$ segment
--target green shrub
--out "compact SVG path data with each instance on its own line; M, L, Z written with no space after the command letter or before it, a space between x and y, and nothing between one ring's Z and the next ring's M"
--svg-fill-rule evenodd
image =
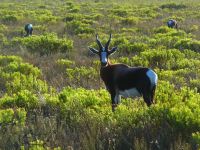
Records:
M134 15L136 15L141 18L141 20L149 21L152 20L152 19L157 17L161 15L159 12L159 10L157 6L151 6L151 8L147 7L143 6L145 7L139 7L139 8L137 7L134 11Z
M0 56L0 86L4 92L5 92L10 95L11 95L18 92L22 90L28 90L37 93L39 92L44 93L48 91L48 87L46 83L38 78L41 77L41 73L39 69L36 67L32 67L34 66L27 63L24 63L20 57L14 56Z
M184 58L184 54L183 54L179 51L175 50L177 49L165 50L158 49L156 50L151 50L142 52L137 56L133 57L130 61L131 61L133 66L139 66L137 65L145 66L149 66L154 68L167 69L176 69L177 67L176 62L178 62L182 59Z
M111 104L108 102L110 102L108 94L105 90L97 90L99 91L91 90L87 90L83 88L80 88L74 89L70 87L68 87L64 89L63 88L63 92L62 90L59 95L59 99L62 103L66 103L67 104L69 108L73 106L74 106L74 104L80 105L85 108L89 107L93 108L95 106L102 106L107 104Z
M133 53L138 52L142 52L146 50L148 50L148 48L149 48L147 44L141 43L134 43L127 46L128 47L127 50L128 53L132 52Z
M59 61L58 59L56 63L61 66L65 68L70 68L74 66L75 64L75 62L67 59L59 59Z
M199 146L200 144L200 133L198 132L195 133L194 134L193 132L192 137L196 144L197 143Z
M183 148L187 150L192 149L198 149L200 125L199 115L200 111L199 107L200 71L199 35L196 26L199 22L198 4L194 3L161 3L157 1L140 2L126 1L74 1L70 0L60 1L30 2L22 0L15 2L11 0L8 2L3 0L0 7L0 51L7 56L0 56L0 149L128 149L156 149L152 146L157 144L157 149L177 149ZM98 48L94 37L97 32L104 46L107 41L110 33L114 34L110 47L118 46L119 50L111 61L115 63L120 62L133 66L142 66L151 67L158 75L158 83L154 103L148 108L142 98L123 99L114 112L112 112L110 95L108 91L100 89L105 87L99 76L100 61L87 55L86 46L91 42L92 47ZM24 29L24 23L32 22L34 29L34 36L21 38L20 32ZM182 23L178 30L168 28L166 23L169 18L173 18ZM20 55L33 64L25 63L21 57L9 56L11 54ZM64 58L65 54L59 54L69 52L74 49L68 59ZM36 54L47 55L53 54L39 59ZM76 44L73 48L73 41L65 38L71 36ZM45 34L50 31L56 34ZM64 84L70 86L63 88ZM32 55L26 50L36 55ZM40 68L34 67L35 64Z
M6 26L2 24L0 24L0 33L2 33L8 30L7 26Z
M192 88L193 89L199 88L198 80L199 76L199 70L194 69L196 68L191 69L185 68L184 69L180 69L172 71L173 70L163 70L159 72L158 71L158 75L161 80L168 81L171 83L173 83L177 87L179 88L183 86L187 86Z
M54 16L51 10L43 9L39 9L36 11L31 11L27 12L29 17L35 21L35 22L47 24L52 23L50 24L55 23L59 20L59 17L58 16Z
M38 32L39 33L43 33L47 32L47 28L48 29L45 25L34 25L34 31L32 32L37 33Z
M87 33L85 34L90 34L94 33L95 30L94 29L90 27L90 25L81 21L78 21L74 20L72 21L67 23L67 29L71 31L68 32L72 32L74 34L79 35L77 34L82 34Z
M12 123L14 116L14 111L11 109L7 109L5 110L0 110L0 122L1 124L5 124Z
M151 47L157 48L158 46L162 45L167 47L168 48L174 48L176 44L179 40L185 39L191 36L187 34L183 31L177 31L177 30L166 27L162 27L154 29L154 32L157 33L153 36L155 37L148 40L150 41L148 41Z
M200 82L199 78L195 79L191 79L190 82L190 86L189 84L190 87L195 89L196 88L199 93L200 91Z
M120 8L122 9L112 9L111 12L116 15L122 17L126 17L128 15L128 11L126 9Z
M72 20L76 19L78 18L76 16L78 15L72 14L66 14L68 15L64 17L66 18L62 19L67 22L74 21Z
M7 38L3 35L5 34L0 33L0 48L8 44Z
M2 17L1 20L6 23L16 23L18 21L18 17L13 15L6 15Z
M195 52L199 52L200 46L200 41L196 40L192 40L191 38L186 38L188 39L182 39L176 42L175 45L176 48L181 50L185 49L189 49L195 51Z
M190 32L195 32L199 30L199 29L198 25L192 25L190 29Z
M79 6L75 6L73 7L68 11L74 13L75 13L79 12L80 8Z
M172 29L167 27L168 26L162 26L153 30L155 31L153 32L158 33L162 33L162 34L170 32Z
M9 109L4 109L0 110L0 124L4 126L10 124L16 123L17 124L24 125L26 120L26 111L23 109L19 108L15 110L8 108Z
M89 85L89 81L98 82L98 73L96 69L95 71L95 69L91 67L87 68L83 66L80 67L71 68L67 68L66 70L66 74L68 78L71 82L74 82L74 84L83 86L86 85L88 86Z
M39 102L36 96L37 95L32 95L34 94L27 90L25 90L20 92L15 95L13 96L15 97L6 96L2 98L1 97L1 101L0 105L2 109L2 107L5 108L12 108L16 107L25 108L26 110L30 109L37 108L39 104Z
M0 55L0 66L3 67L4 67L10 64L10 63L17 62L19 63L22 62L22 58L21 58L17 56L6 56Z
M25 47L32 53L40 53L40 55L46 55L58 53L66 53L71 51L73 47L73 41L68 39L60 39L54 34L47 34L43 35L37 36L32 36L25 38L14 38L12 41L12 45L15 46L21 45Z
M127 18L123 18L122 20L122 24L129 25L134 25L138 24L139 20L139 18L133 17L129 17Z
M184 53L185 57L189 59L196 59L194 60L198 59L196 60L200 59L200 53L197 53L193 51L188 49L185 49L180 52Z
M160 8L165 9L165 8L172 9L183 9L187 7L186 5L182 4L171 3L167 3L162 5L161 4Z

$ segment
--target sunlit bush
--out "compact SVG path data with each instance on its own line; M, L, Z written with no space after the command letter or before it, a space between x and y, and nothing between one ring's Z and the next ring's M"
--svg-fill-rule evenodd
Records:
M128 11L122 8L120 9L115 9L111 10L112 13L118 16L123 17L127 16L128 15Z
M122 23L126 25L134 25L138 24L139 20L139 18L133 17L130 17L122 19Z
M73 66L75 63L76 62L66 59L59 59L58 61L57 59L57 64L65 68L69 68Z
M30 109L37 108L39 104L39 100L38 102L36 95L32 95L34 94L27 90L23 90L25 91L22 91L16 94L14 97L6 96L2 98L1 97L1 102L0 104L1 108L12 108L17 107L26 108L27 110Z
M2 33L8 30L7 26L6 26L2 24L0 24L0 33Z
M133 57L131 61L133 62L133 66L135 63L136 67L138 65L145 66L149 66L154 68L156 67L162 69L175 69L176 67L176 62L184 58L184 54L183 54L175 49L167 50L161 50L156 49L158 50L153 50L145 51L139 54L139 56L137 56Z
M24 125L26 120L26 112L25 110L20 108L15 110L8 108L10 109L6 109L0 110L0 122L1 126L5 126L9 124L17 124Z
M75 1L67 0L63 1L27 2L23 0L8 2L4 0L0 6L0 51L6 56L0 56L0 149L129 149L178 149L183 148L187 150L192 149L198 149L200 125L199 115L200 85L200 62L198 25L200 17L196 3L162 3L158 2L108 1ZM122 63L132 66L151 67L158 75L158 83L154 103L151 107L147 107L142 97L131 99L122 98L115 112L112 112L110 95L99 75L100 61L88 54L87 45L99 49L95 39L96 32L104 46L112 32L113 37L109 48L117 46L119 50L111 58L112 63ZM25 23L33 23L33 36L21 38ZM168 28L166 22L171 18L177 19L179 26L179 30ZM38 58L38 54L46 56ZM12 54L22 56L8 56ZM23 59L29 62L25 63Z
M21 45L28 49L31 53L38 53L41 55L47 55L57 53L66 53L72 50L73 46L73 41L68 39L60 39L54 34L46 34L44 35L36 36L32 36L25 38L15 38L12 40L12 44L13 46L17 46Z
M0 71L1 69L0 76L0 86L4 92L5 92L10 95L11 95L18 92L22 90L28 90L33 92L36 93L41 92L39 93L44 93L48 91L48 87L46 83L38 78L41 77L41 73L39 69L36 67L27 63L23 62L21 58L16 56L0 56Z
M200 145L200 133L198 132L192 134L193 139L195 142L196 143L199 145Z
M88 68L87 68L83 66L80 67L71 68L67 68L66 70L66 74L69 80L73 83L77 85L89 85L89 81L98 82L98 78L99 80L98 75L99 73L93 68L92 67Z
M178 41L177 42L175 45L175 47L181 50L185 49L189 49L195 51L195 52L199 52L200 46L200 41L191 39L192 38L188 38L186 39L182 39Z
M0 33L0 48L3 46L7 45L8 42L6 36L5 38L4 34Z
M182 9L188 7L186 5L182 4L171 3L167 3L160 6L162 9L168 8L169 9Z
M8 23L16 23L18 21L18 17L14 15L6 15L1 18L3 22Z
M67 23L67 29L70 29L69 33L70 32L74 33L72 34L78 34L76 35L81 34L88 33L89 34L94 33L95 30L91 28L89 24L85 23L81 22L83 21L77 21L75 20Z

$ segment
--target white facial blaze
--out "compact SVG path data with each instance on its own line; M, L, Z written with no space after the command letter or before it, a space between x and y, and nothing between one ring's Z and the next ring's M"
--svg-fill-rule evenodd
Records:
M101 62L103 63L107 63L107 52L101 52Z

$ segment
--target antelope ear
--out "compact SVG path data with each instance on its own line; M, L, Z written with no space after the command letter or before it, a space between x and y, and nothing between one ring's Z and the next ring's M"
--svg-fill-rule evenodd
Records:
M88 47L91 52L95 54L98 54L99 52L99 51L91 47Z
M110 55L114 53L115 53L118 48L117 47L113 47L109 52L108 50L109 54Z

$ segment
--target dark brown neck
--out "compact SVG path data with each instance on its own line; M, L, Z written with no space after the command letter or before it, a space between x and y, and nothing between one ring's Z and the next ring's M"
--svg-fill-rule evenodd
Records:
M105 66L101 66L101 68L104 68L109 66L112 65L109 59L108 58L107 64Z

